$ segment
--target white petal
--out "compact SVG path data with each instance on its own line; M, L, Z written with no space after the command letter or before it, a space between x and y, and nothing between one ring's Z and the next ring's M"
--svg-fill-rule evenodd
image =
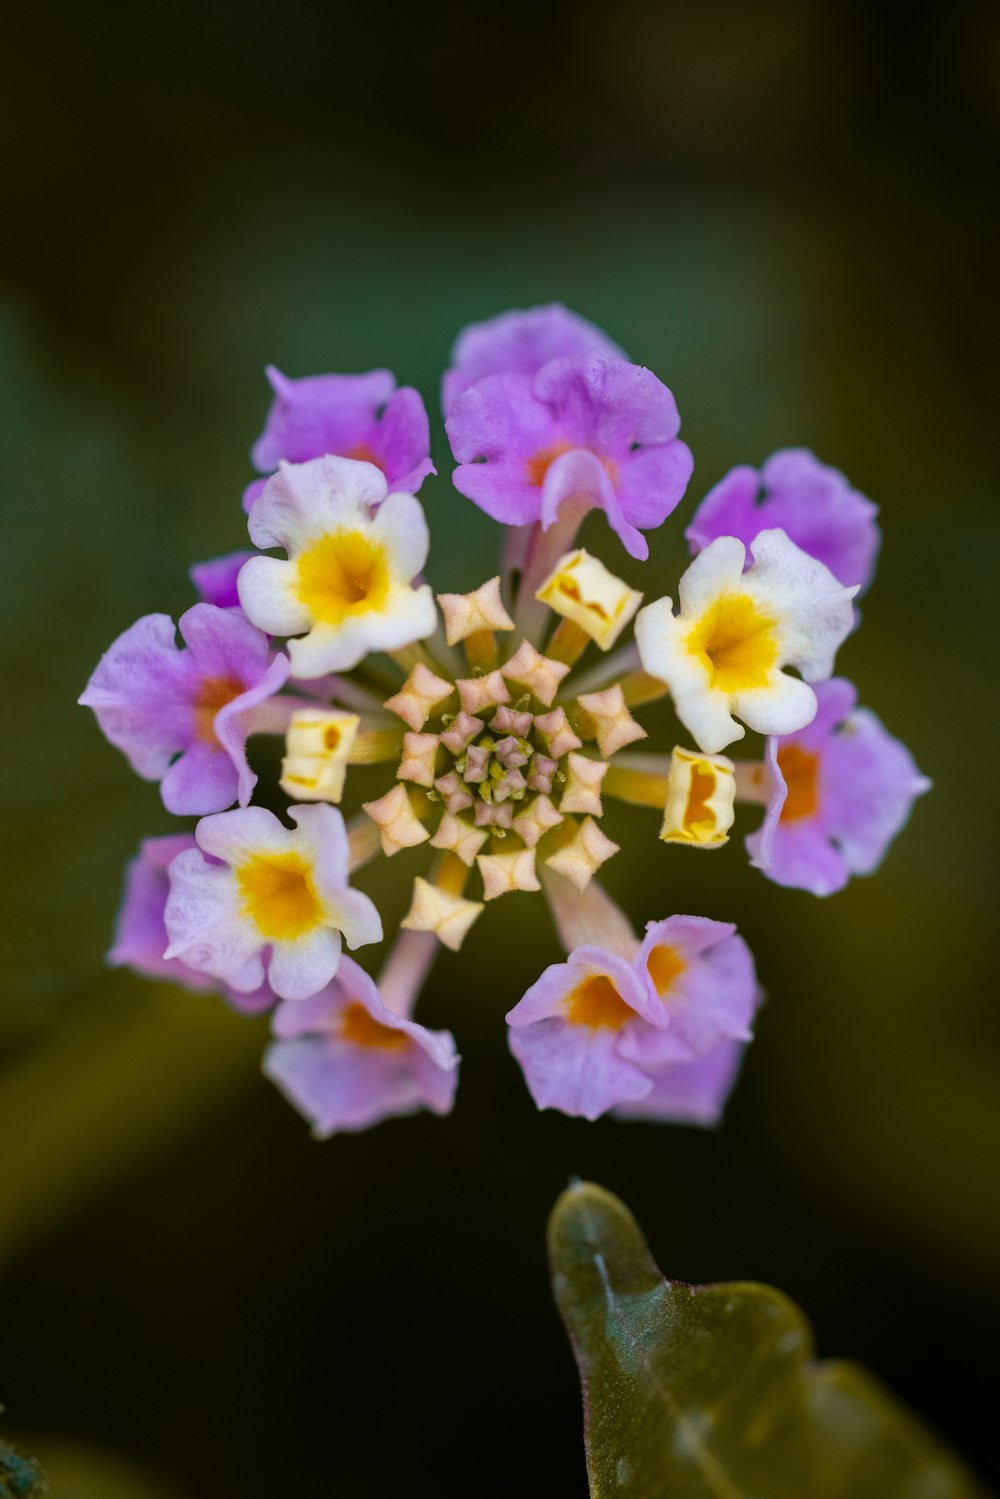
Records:
M291 941L275 941L268 967L268 980L272 989L280 998L288 1000L304 1000L317 993L327 985L336 974L340 963L342 946L340 932L322 926L304 937Z
M767 735L784 735L796 732L812 722L817 710L817 700L812 688L799 679L774 670L766 687L746 690L732 694L731 708L753 731Z
M750 546L754 561L744 580L744 591L779 622L781 662L797 666L808 681L823 680L832 674L836 650L854 627L852 600L859 588L845 588L825 565L798 548L780 528L761 531Z
M298 596L298 569L296 563L268 557L254 557L244 564L238 576L237 588L241 606L252 623L269 634L282 636L293 635L308 629L313 618Z
M385 546L388 556L390 571L394 580L408 583L425 567L430 547L429 530L423 508L413 495L406 493L395 493L388 496L379 507L371 531Z
M682 614L690 619L699 617L722 594L743 591L742 582L746 550L742 542L733 537L719 537L696 556L683 575L678 586L678 595Z
M249 533L254 544L262 548L282 546L292 555L332 530L356 525L369 519L371 507L385 498L387 486L384 475L375 465L327 455L302 464L282 463L252 507L248 522Z
M295 835L287 829L273 813L263 807L251 806L246 808L215 814L202 818L196 826L195 836L202 851L231 865L236 865L257 854L284 854L295 847Z

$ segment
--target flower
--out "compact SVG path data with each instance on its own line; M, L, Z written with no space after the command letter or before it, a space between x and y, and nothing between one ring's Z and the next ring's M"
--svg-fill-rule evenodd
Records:
M750 1025L761 999L750 949L731 924L696 916L675 916L649 924L633 965L645 974L667 1011L667 1027L645 1047L645 1062L666 1064L693 1061L708 1054L723 1040L746 1042L753 1038Z
M78 702L92 709L106 738L124 753L135 771L145 779L158 781L166 810L179 815L199 815L224 810L238 799L245 807L258 780L247 764L245 746L248 734L283 727L284 707L268 702L289 678L289 657L270 653L268 637L238 613L199 602L180 618L179 629L185 648L177 647L174 622L165 614L144 615L114 642L99 663Z
M536 598L545 603L556 613L576 624L605 651L611 647L634 616L641 603L643 595L629 587L606 568L602 562L581 548L564 555L536 593Z
M281 787L289 797L302 801L328 801L337 803L341 800L349 757L355 744L361 719L359 715L335 709L325 710L317 709L300 709L291 716L286 737L286 752L282 762Z
M247 617L271 634L298 636L288 646L294 674L305 679L354 667L369 651L394 649L431 635L437 623L430 587L410 585L426 562L429 546L427 525L420 503L409 493L388 494L384 475L371 464L325 456L302 464L283 463L253 507L248 521L251 538L259 548L284 547L289 560L254 556L239 574L239 598Z
M907 822L914 800L931 788L931 782L920 774L907 748L889 734L875 714L857 706L857 691L849 681L837 678L817 686L818 711L810 726L795 734L768 739L765 758L768 786L767 810L761 828L745 840L754 865L776 883L826 896L843 888L852 875L869 875L879 866L894 838Z
M124 895L116 923L113 945L106 959L111 966L125 966L147 977L172 981L194 991L220 990L232 1007L249 1015L269 1008L275 1003L275 995L266 983L252 993L237 993L177 958L163 957L168 944L164 915L170 887L168 869L176 855L197 848L196 839L188 833L142 840L137 856L127 865Z
M660 836L663 841L704 849L722 847L728 840L728 833L735 819L736 778L734 764L724 756L700 755L676 746L672 752L668 780L668 790Z
M831 675L835 652L852 628L855 587L844 588L823 564L808 556L779 529L760 532L749 548L754 562L744 574L745 544L733 537L718 538L694 559L679 582L680 614L674 615L670 598L660 599L639 612L634 630L644 670L669 686L677 715L704 752L716 754L745 732L732 715L738 715L753 731L784 735L804 727L816 713L816 696L808 684ZM784 666L797 666L805 681L785 675Z
M667 1108L673 1076L716 1056L717 1049L751 1040L750 1024L760 1000L751 954L732 925L697 917L677 916L648 925L645 939L632 959L595 944L572 949L566 963L550 966L508 1015L509 1042L537 1105L593 1119L608 1111L650 1100L649 1114ZM687 1098L690 1117L710 1114L709 1100L721 1092L722 1069L708 1063L704 1078L678 1087L675 1105L680 1110Z
M382 922L370 898L348 886L348 840L342 815L327 803L289 808L297 829L290 831L270 812L258 806L201 819L195 831L198 848L180 853L169 866L170 892L164 917L170 941L165 957L179 958L196 970L222 980L238 992L248 993L260 987L265 973L275 994L282 999L304 999L318 992L336 975L341 957L341 937L352 948L382 940Z
M284 461L299 464L328 454L372 463L382 470L390 490L416 493L427 475L436 473L429 456L430 441L427 414L419 392L406 386L397 390L395 378L389 370L375 370L359 375L330 374L291 379L270 365L265 372L275 394L263 430L251 453L255 468L269 476ZM250 483L242 497L247 512L266 487L264 478Z
M775 452L758 471L744 464L733 469L703 499L685 533L693 551L699 551L721 536L735 536L749 546L761 530L779 526L798 547L827 566L840 583L866 590L872 580L880 541L876 506L852 488L842 472L823 464L807 449L788 449Z
M524 310L507 311L485 322L470 324L458 336L451 352L452 366L444 374L442 382L442 408L446 417L457 396L485 376L500 373L535 374L553 358L583 356L594 350L612 356L624 357L621 349L598 327L556 303Z
M366 1128L385 1118L408 1115L424 1108L442 1116L452 1109L457 1082L459 1058L450 1032L429 1030L387 1008L373 980L352 960L344 957L336 977L319 992L304 1000L280 1004L272 1017L274 1040L265 1054L263 1071L312 1124L317 1138Z
M539 1108L553 1108L594 1120L618 1104L646 1096L653 1085L641 1065L642 1046L667 1023L665 1008L650 986L628 961L598 947L582 946L570 953L567 962L548 967L507 1016L510 1049L521 1066L530 1093Z
M511 373L488 375L456 398L445 425L459 467L452 476L456 488L495 519L514 526L538 522L546 529L555 523L561 506L572 500L584 508L601 508L631 556L646 558L649 547L640 532L663 523L682 497L694 464L689 449L677 438L680 422L672 393L648 370L596 351L580 357L552 359L535 374Z

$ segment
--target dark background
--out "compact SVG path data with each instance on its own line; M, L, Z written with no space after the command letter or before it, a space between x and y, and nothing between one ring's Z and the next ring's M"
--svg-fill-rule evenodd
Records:
M6 35L0 358L3 366L5 711L0 1022L0 1391L9 1424L63 1478L57 1492L92 1497L585 1493L576 1374L545 1281L544 1218L570 1172L595 1177L633 1206L666 1273L683 1279L754 1278L780 1284L811 1314L820 1351L866 1361L996 1481L994 1348L1000 1331L996 930L989 900L996 856L992 746L996 613L996 205L1000 10L985 2L899 8L754 0L679 6L639 0L526 8L195 4L22 8ZM537 1115L505 1047L503 1013L556 952L542 904L517 897L489 909L460 958L443 957L422 1009L428 1023L452 1026L465 1060L456 1114L394 1123L320 1146L256 1069L266 1030L214 1003L102 969L124 857L171 819L73 704L101 650L141 612L187 607L187 564L244 544L239 497L266 404L265 361L294 374L389 365L428 400L441 476L421 491L436 536L429 576L437 588L472 588L493 570L497 529L451 490L435 395L452 336L470 319L556 297L595 320L674 389L697 464L688 500L657 542L649 572L673 589L692 506L730 465L808 444L882 506L885 556L841 666L937 783L880 873L826 902L771 886L747 867L739 842L707 859L657 845L651 816L624 813L609 883L638 920L680 909L738 920L771 996L724 1127L715 1133ZM101 1452L152 1477L114 1476ZM589 533L614 567L623 561L598 528Z

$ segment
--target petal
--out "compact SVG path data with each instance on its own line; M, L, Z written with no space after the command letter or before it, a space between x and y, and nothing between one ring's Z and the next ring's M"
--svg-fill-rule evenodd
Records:
M174 622L165 614L144 615L115 641L101 659L78 702L93 709L104 736L125 754L134 770L145 779L156 780L164 774L172 758L193 739L193 712L191 704L196 688L190 662L177 646Z
M539 1108L555 1108L564 1113L594 1120L618 1104L644 1097L651 1089L651 1082L635 1066L617 1054L617 1035L609 1030L570 1025L559 1019L545 1019L521 1028L509 1028L508 1045L521 1067L530 1093Z
M245 746L247 735L254 730L254 710L271 697L287 682L291 668L289 658L281 653L277 653L257 683L222 707L215 716L214 725L216 738L230 759L238 777L238 797L241 807L248 804L258 778L247 763ZM215 808L202 808L203 811L220 810Z
M624 457L635 445L664 444L676 438L681 423L672 393L649 369L594 351L583 357L553 359L540 370L533 383L536 396L550 407L556 426L573 445L593 447L603 458Z
M370 517L371 508L382 501L387 493L386 477L374 464L326 455L301 464L283 463L251 510L248 525L251 540L260 548L284 547L291 555L330 531L360 523Z
M234 552L202 563L193 564L189 571L189 575L202 601L223 608L239 608L237 580L240 569L254 554L246 550Z
M743 582L744 591L779 620L782 663L796 666L808 682L831 676L836 650L853 628L854 614L851 602L858 588L844 588L826 567L796 546L781 529L761 531L750 547L754 561ZM695 564L723 542L716 542L696 559Z
M381 504L371 527L371 534L381 542L386 549L391 573L395 581L408 583L425 567L430 547L430 534L423 508L413 495L405 493L389 494Z
M710 1126L718 1122L728 1096L737 1078L745 1048L740 1042L722 1041L707 1055L694 1062L669 1067L652 1074L652 1090L641 1099L621 1105L613 1111L620 1117Z
M294 562L267 557L256 556L246 563L238 575L238 592L240 603L248 619L271 635L285 636L298 634L308 629L312 621L311 613L300 600L298 592L298 568Z
M162 777L160 788L164 805L170 813L181 816L218 813L230 808L237 798L239 785L238 772L228 755L218 744L196 742L174 761Z
M283 459L298 464L326 454L350 455L351 449L371 443L379 409L392 399L396 381L390 370L378 369L359 375L329 374L290 379L270 365L266 372L275 394L265 427L252 452L253 465L263 472L274 470Z
M283 825L275 814L262 807L252 806L202 818L195 830L196 841L203 852L233 866L240 864L256 854L285 854L295 847L294 834Z
M170 940L164 956L181 959L195 970L214 976L241 993L250 993L260 988L265 976L257 934L239 914L235 882L230 871L207 862L198 850L189 850L176 855L169 868L170 890L165 909L165 926ZM243 817L245 812L219 815Z
M302 1001L319 992L335 977L340 963L342 944L340 932L329 927L321 927L294 941L279 941L274 943L267 967L267 977L271 988L279 998L290 1001Z
M451 353L452 368L447 371L442 381L442 405L446 416L459 393L488 375L504 372L534 374L551 360L558 357L584 355L595 349L611 355L622 355L623 351L598 327L557 303L528 309L505 312L487 321L471 324L463 330L457 339Z
M423 400L414 388L404 387L395 392L386 406L379 426L377 455L390 489L416 493L426 475L436 472L429 458L430 444L429 423Z
M143 840L138 855L127 865L123 898L116 921L113 945L106 959L111 966L126 966L150 978L170 980L196 991L212 990L216 982L176 959L166 960L163 955L169 943L164 923L164 911L169 890L168 866L179 853L197 848L190 833Z
M178 628L201 678L210 677L232 677L249 687L256 683L267 669L269 657L269 643L266 635L241 614L206 603L197 603L180 616Z

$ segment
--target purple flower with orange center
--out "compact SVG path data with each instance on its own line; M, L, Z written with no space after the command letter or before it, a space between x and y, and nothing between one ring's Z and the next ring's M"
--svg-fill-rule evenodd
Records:
M456 488L495 519L513 527L540 523L545 530L600 507L628 552L636 558L648 557L648 545L641 532L661 525L682 498L694 465L689 449L679 438L680 420L672 393L649 370L597 351L580 357L552 359L535 374L512 373L488 375L456 397L445 426L459 467L452 476Z
M408 387L397 389L394 375L384 368L358 375L330 374L291 379L270 365L265 372L275 394L264 428L252 451L253 464L265 477L277 470L281 462L303 463L329 454L375 464L383 473L390 491L416 493L427 476L436 472L429 456L430 441L427 413L418 391ZM243 508L248 512L265 487L266 477L252 481L243 495Z
M441 1115L451 1111L458 1079L458 1055L450 1032L428 1030L400 1013L397 994L392 996L397 1008L389 1009L373 979L350 958L343 959L336 977L326 987L306 1000L280 1004L271 1021L275 1038L264 1056L264 1072L312 1124L315 1137L323 1139L337 1132L362 1130L389 1117L406 1116L422 1109Z
M287 722L286 700L274 698L289 677L289 660L283 653L272 653L268 637L237 613L202 602L187 610L176 627L167 614L144 615L114 642L99 663L78 702L92 709L105 736L126 755L134 770L145 779L158 781L166 810L181 815L200 815L224 810L237 800L245 807L258 780L247 764L245 746L248 735L257 732L282 732ZM185 646L177 646L177 627Z
M740 768L747 800L765 799L766 813L760 829L745 840L753 863L776 883L824 896L843 889L852 875L869 875L877 869L894 838L907 822L915 799L930 789L931 782L920 773L907 747L891 736L873 712L857 706L857 689L846 679L834 679L817 687L818 713L810 725L796 734L767 740L764 766Z

